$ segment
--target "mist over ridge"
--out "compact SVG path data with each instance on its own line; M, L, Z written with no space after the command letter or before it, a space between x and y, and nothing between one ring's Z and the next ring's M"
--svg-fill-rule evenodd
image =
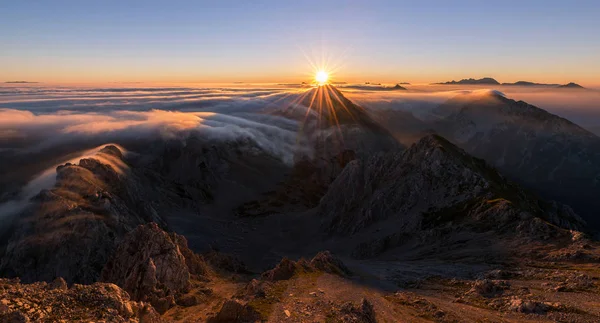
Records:
M502 292L471 292L487 281L472 278L495 275L499 263L523 258L543 264L551 260L568 263L572 254L580 264L593 263L597 259L593 235L598 223L593 213L595 200L587 198L585 192L597 192L599 137L567 119L580 117L590 125L594 125L596 91L534 90L512 86L439 86L405 85L405 89L323 85L318 87L288 84L279 86L198 88L161 87L59 88L35 87L0 89L0 219L0 236L4 242L0 273L8 277L20 277L22 283L10 282L10 288L38 288L38 282L63 277L66 285L98 288L108 281L125 290L135 302L145 300L155 315L226 316L230 306L246 306L241 315L263 318L287 313L255 313L255 302L274 298L275 288L313 286L307 279L318 277L319 291L302 293L319 309L309 314L317 316L334 311L394 319L394 314L374 303L416 297L397 288L420 294L422 287L408 287L415 281L431 284L431 276L450 286L456 283L468 305L483 297L494 297L499 307L486 310L531 315L512 302L531 297L493 280L491 289L503 287ZM341 285L365 297L360 310L354 305L319 305L313 301L331 297ZM505 274L518 284L519 278L552 280L536 271ZM195 287L229 285L238 292L233 296ZM568 313L558 305L536 305L535 313ZM297 304L296 290L277 297L288 304ZM205 301L219 309L218 313L198 311ZM589 288L587 276L581 276L573 288ZM377 278L356 278L357 269ZM537 107L519 100L540 99ZM297 305L285 305L295 313L302 313ZM484 315L478 309L468 315L476 318ZM588 319L591 314L567 314ZM143 271L154 278L141 278Z

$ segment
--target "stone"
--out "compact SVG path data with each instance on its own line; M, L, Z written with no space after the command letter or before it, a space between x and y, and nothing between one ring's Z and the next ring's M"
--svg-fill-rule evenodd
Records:
M173 298L190 290L190 270L187 263L192 265L196 273L204 273L204 270L199 270L199 258L190 259L189 263L182 253L181 248L187 249L187 241L173 233L169 234L165 232L154 223L150 223L146 225L141 225L131 232L127 234L115 252L102 271L101 281L112 282L124 288L134 300L150 302L161 314L176 303ZM193 255L188 249L185 254Z
M68 289L67 283L66 282L62 277L58 277L49 284L48 287L51 289L55 289L64 290Z
M223 322L223 323L230 322L238 322L242 323L247 322L255 322L261 318L259 313L253 308L247 304L243 304L235 300L227 300L216 315L208 320L208 322L214 322L212 323Z
M262 275L264 279L271 281L286 280L291 278L295 274L296 270L296 262L292 261L285 256L276 267L266 272Z

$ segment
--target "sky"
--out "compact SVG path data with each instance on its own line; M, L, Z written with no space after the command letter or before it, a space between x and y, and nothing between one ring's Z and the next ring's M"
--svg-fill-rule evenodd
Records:
M296 82L313 80L313 65L325 65L336 81L393 83L398 82L426 83L473 77L491 76L502 82L526 81L560 83L575 82L585 85L600 85L600 0L447 1L260 1L175 1L111 1L64 1L0 0L0 81L28 81L66 83L93 82Z

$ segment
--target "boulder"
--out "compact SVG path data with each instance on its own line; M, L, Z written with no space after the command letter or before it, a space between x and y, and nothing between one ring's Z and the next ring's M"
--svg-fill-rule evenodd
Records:
M101 280L108 282L112 282L124 288L135 301L147 301L153 304L162 313L175 304L174 297L188 291L190 287L190 271L186 259L181 251L179 242L184 241L175 234L169 234L161 229L154 222L145 225L141 225L131 232L127 234L115 252L102 271ZM196 264L192 258L191 263Z
M249 322L253 322L257 321L261 319L260 313L257 312L254 308L247 304L244 304L238 301L234 300L227 300L216 315L208 320L208 322L235 322L240 323Z

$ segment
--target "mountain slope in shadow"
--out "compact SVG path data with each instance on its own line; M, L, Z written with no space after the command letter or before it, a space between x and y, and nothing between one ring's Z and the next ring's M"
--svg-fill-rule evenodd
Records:
M598 200L592 197L600 194L600 138L566 119L560 117L522 101L514 101L497 92L489 91L460 95L437 108L436 114L445 117L433 126L441 134L471 154L485 160L499 169L510 178L537 192L546 198L560 201L571 206L593 226L598 228L600 221L595 211L600 207Z

